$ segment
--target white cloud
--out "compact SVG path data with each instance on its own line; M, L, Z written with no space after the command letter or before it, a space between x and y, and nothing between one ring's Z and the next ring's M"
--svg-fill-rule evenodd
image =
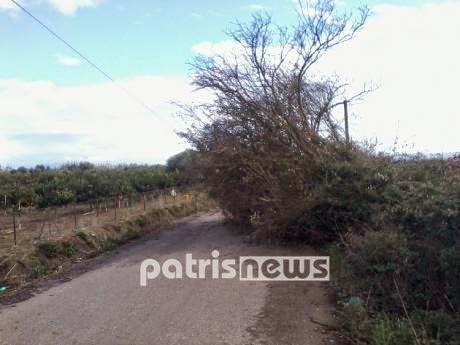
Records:
M57 53L56 58L59 64L72 67L79 66L81 63L81 61L77 58L69 56L58 54Z
M250 6L249 4L249 9L256 11L260 11L266 9L266 7L262 5L256 4L251 4Z
M351 106L350 110L357 115L351 119L351 135L357 139L377 138L384 148L389 149L398 137L399 143L409 145L401 148L407 151L440 152L453 152L460 151L460 138L458 131L460 124L458 97L458 85L460 81L460 46L456 43L460 34L460 2L449 1L440 3L415 6L380 5L373 8L373 15L363 29L354 40L331 51L316 68L315 72L323 74L337 74L344 77L351 82L351 90L356 90L368 80L380 84L380 88L371 94L362 102ZM211 56L216 53L225 54L236 51L235 42L224 41L219 43L203 42L192 47L193 52ZM336 115L343 116L340 110Z
M173 117L177 108L170 103L176 100L187 102L195 100L200 96L192 92L187 80L181 77L140 76L132 79L119 81L121 85L156 111L157 115L148 112L132 99L126 95L114 83L104 83L81 86L60 86L48 81L29 82L17 80L0 80L0 102L2 106L0 113L0 121L4 124L0 129L0 165L17 164L24 161L33 164L44 161L49 163L65 160L83 160L121 162L160 162L185 148L185 143L175 135L175 131L183 127L182 121Z
M12 1L8 0L0 0L0 13L3 12L4 12L8 15L13 19L17 19L19 13L19 9Z
M13 157L18 156L25 153L25 151L23 147L19 144L13 141L11 141L4 137L0 136L0 166L1 166L3 162L7 162L13 158Z
M373 80L382 86L364 101L351 108L358 116L352 121L352 131L356 138L377 137L385 147L390 147L397 138L410 151L439 152L449 152L460 151L460 137L458 133L460 122L457 90L460 77L460 48L456 43L460 34L460 2L445 2L414 7L408 6L380 5L373 8L374 15L356 39L345 46L340 47L328 55L321 66L324 71L333 71L345 76L356 86L367 80Z
M194 45L191 49L193 53L205 56L212 56L217 54L224 55L234 54L239 51L241 51L241 46L237 42L230 40L226 40L220 42L214 43L207 41L201 42Z
M13 2L12 2L9 0L0 0L0 11L3 10L7 11L8 10L12 10L16 8L16 7Z
M207 41L201 42L194 45L191 49L194 54L202 55L204 56L211 57L216 55L220 55L230 59L234 58L240 54L244 53L244 50L240 44L233 40L225 40L220 42L215 43ZM276 46L271 46L267 48L266 54L267 58L278 58L281 48Z
M94 7L100 4L106 0L43 0L47 3L63 14L68 15L73 15L79 8L90 7ZM10 0L0 0L0 11L7 11L11 13L15 13L18 11L18 7ZM44 1L40 0L36 0L34 1L29 0L25 1L20 1L21 4L27 7L34 5L38 5Z
M88 7L93 7L98 5L104 0L46 0L60 12L67 15L71 15L75 13L79 8Z

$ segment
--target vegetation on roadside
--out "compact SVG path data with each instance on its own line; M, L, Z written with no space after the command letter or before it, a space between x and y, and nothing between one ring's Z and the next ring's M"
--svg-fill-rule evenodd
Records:
M141 215L120 223L97 228L90 228L73 234L59 241L49 241L38 243L31 249L18 247L7 255L0 258L0 286L8 286L9 288L20 287L35 279L51 275L70 267L74 263L96 256L104 252L114 250L124 243L147 233L158 232L171 224L176 219L190 215L194 213L207 210L214 206L213 202L209 199L205 193L193 192L191 200L183 201L171 206L150 210Z
M342 230L340 241L331 247L336 287L342 307L344 325L355 344L386 344L390 345L429 344L451 345L460 343L460 325L459 321L460 293L460 159L425 159L421 157L410 157L410 159L386 159L385 163L378 162L374 163L385 181L371 206L372 211L364 232L351 228Z
M409 157L378 154L363 145L349 142L342 126L334 117L333 110L345 99L351 100L363 94L347 95L343 83L335 78L317 78L311 68L331 48L352 38L365 22L368 12L363 8L356 14L345 14L338 11L333 0L301 1L297 24L291 27L276 27L269 15L255 15L249 24L239 23L229 34L236 47L228 55L198 56L194 62L194 86L213 92L214 97L209 103L184 106L184 115L193 120L189 130L182 134L198 152L201 172L212 196L217 200L230 219L245 226L251 236L268 241L306 242L330 247L334 265L332 271L343 316L342 334L350 344L386 345L433 344L451 345L460 343L459 315L460 301L460 162L459 158L443 159L428 159L421 156Z
M179 173L172 171L166 166L157 165L153 166L136 165L116 166L96 166L90 163L83 163L68 164L59 168L53 169L43 166L38 166L30 169L24 168L0 170L0 208L8 208L24 206L42 207L60 206L75 202L84 202L113 197L128 195L134 193L140 193L167 188L177 184Z

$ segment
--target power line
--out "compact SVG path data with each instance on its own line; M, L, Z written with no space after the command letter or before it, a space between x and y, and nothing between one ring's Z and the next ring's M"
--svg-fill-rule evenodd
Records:
M148 111L156 116L158 115L154 110L147 105L140 99L132 94L123 86L119 83L107 73L83 54L75 48L63 38L54 31L28 10L17 2L16 0L11 0L14 4L33 19L52 35L68 47L105 77L119 87L125 94L131 98Z

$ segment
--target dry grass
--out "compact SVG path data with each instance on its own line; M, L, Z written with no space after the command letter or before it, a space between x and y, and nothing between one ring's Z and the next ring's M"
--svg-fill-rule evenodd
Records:
M206 195L199 193L191 193L174 198L167 196L162 196L147 201L145 211L143 200L128 207L116 209L117 213L117 220L115 220L115 208L104 210L98 216L96 211L88 212L88 204L86 210L83 204L75 211L78 215L76 229L73 209L65 208L55 217L54 211L47 210L43 211L31 210L22 220L22 229L17 231L18 245L13 245L12 240L12 229L0 230L0 286L20 287L32 280L50 275L86 258L95 256L102 252L116 248L121 244L146 232L156 231L170 224L173 220L208 208L212 205Z
M18 250L15 247L21 248L35 246L40 242L53 241L57 241L69 235L82 231L99 227L110 224L120 223L142 214L151 209L159 209L178 204L184 200L184 195L180 195L175 199L168 195L146 196L146 209L144 212L144 204L143 200L136 200L129 204L126 202L122 202L119 209L114 203L101 203L98 211L87 203L58 208L40 209L31 208L22 210L20 215L16 216L17 246L14 245L13 220L13 216L11 212L3 212L0 216L0 257L12 250Z

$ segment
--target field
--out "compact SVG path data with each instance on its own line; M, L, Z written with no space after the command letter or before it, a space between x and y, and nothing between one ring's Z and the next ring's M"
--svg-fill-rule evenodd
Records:
M29 281L49 274L76 260L80 261L83 257L92 257L103 251L113 249L125 241L138 236L143 232L156 230L160 227L170 223L172 219L195 212L208 203L201 193L193 192L179 193L174 197L167 191L158 191L150 193L135 194L123 199L108 199L97 202L75 204L67 206L42 209L26 208L15 214L3 211L0 217L0 286L20 286Z
M145 204L143 195L136 195L121 200L111 199L105 200L98 203L80 203L63 207L55 207L42 209L24 208L14 216L12 211L3 211L0 217L0 256L6 252L14 248L14 230L16 226L16 246L25 247L46 241L56 241L79 231L89 230L93 228L125 221L135 216L140 215L149 209L170 206L184 200L187 196L181 195L175 198L160 192L145 193Z

